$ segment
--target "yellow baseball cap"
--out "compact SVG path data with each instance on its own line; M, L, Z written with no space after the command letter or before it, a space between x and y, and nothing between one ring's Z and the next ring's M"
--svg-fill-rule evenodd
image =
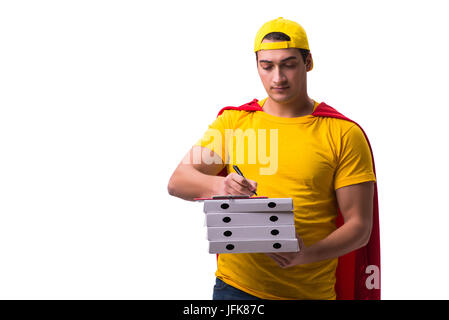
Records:
M279 18L266 22L259 30L256 35L254 47L254 52L261 50L281 49L290 48L296 48L310 50L306 33L303 27L299 24L293 21L282 18L284 17L279 17ZM270 42L262 43L263 37L272 32L282 32L290 37L290 41ZM312 67L313 69L313 62Z

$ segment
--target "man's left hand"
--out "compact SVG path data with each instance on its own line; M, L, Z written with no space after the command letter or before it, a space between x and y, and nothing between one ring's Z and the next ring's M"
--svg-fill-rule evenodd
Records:
M286 268L302 264L307 263L304 243L301 237L296 233L296 237L298 241L299 248L299 252L293 252L271 253L265 253L270 257L282 268Z

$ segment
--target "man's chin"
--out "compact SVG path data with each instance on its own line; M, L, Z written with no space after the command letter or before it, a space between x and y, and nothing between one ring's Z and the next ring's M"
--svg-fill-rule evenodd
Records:
M282 94L270 93L269 96L272 100L280 104L285 104L290 102L294 100L294 97L290 95Z

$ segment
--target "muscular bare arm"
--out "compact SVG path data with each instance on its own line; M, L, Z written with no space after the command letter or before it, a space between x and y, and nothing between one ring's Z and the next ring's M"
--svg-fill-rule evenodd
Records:
M271 257L282 267L289 267L295 265L310 263L338 257L346 254L361 247L366 245L370 237L372 225L374 182L366 182L358 184L351 185L340 188L336 190L337 201L345 223L327 237L320 241L307 247L305 247L299 235L297 235L301 251L297 253L289 253L267 254Z

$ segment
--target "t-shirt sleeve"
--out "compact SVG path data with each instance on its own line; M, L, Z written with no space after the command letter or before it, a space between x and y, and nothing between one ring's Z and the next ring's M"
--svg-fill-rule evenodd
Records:
M205 147L211 150L217 154L221 159L223 164L225 163L227 155L225 154L226 150L225 145L227 130L225 129L230 129L232 121L231 116L231 110L225 110L222 114L215 119L208 127L208 128L202 137L195 144L195 146L200 146Z
M349 185L372 181L376 181L375 173L374 172L370 148L363 132L358 125L354 124L342 137L341 142L341 148L334 179L334 190Z

